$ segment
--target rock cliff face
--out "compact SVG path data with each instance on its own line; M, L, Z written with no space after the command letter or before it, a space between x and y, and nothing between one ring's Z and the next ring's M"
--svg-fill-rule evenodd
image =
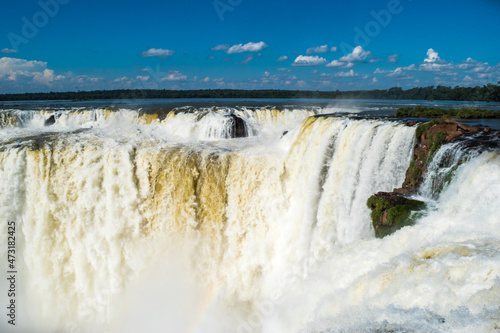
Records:
M423 180L423 176L427 170L428 163L432 158L435 153L441 146L467 134L474 134L480 132L480 128L459 123L456 120L447 119L443 120L434 120L420 125L416 131L416 136L417 142L415 147L412 161L409 168L408 168L405 181L399 193L404 194L409 194L417 190Z
M425 204L419 201L406 198L415 193L422 182L428 166L434 155L443 144L458 140L466 140L466 146L473 147L479 146L487 148L497 144L498 131L466 125L450 119L434 120L420 125L416 131L416 144L414 149L413 158L407 171L405 180L401 188L395 189L391 192L379 192L368 199L367 205L372 211L371 215L376 237L381 238L394 232L405 226L412 224L417 216L416 212L425 208ZM482 132L481 136L476 134ZM415 124L410 122L410 126ZM472 138L473 134L477 137Z
M245 121L241 118L233 114L232 114L228 117L230 117L232 122L232 126L231 137L234 138L238 138L247 137L248 133Z

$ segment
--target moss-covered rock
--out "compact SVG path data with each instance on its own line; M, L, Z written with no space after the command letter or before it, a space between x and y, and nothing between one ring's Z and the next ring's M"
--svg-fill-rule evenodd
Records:
M381 221L382 219L383 212L387 209L388 205L388 204L385 200L378 198L375 194L368 199L367 203L368 207L372 209L371 215L372 221Z
M416 130L416 135L417 139L419 139L433 126L439 123L441 121L437 119L434 119L434 120L424 123L418 126Z
M403 186L407 193L415 192L423 180L427 167L435 154L443 144L448 143L466 134L472 134L477 133L481 130L477 127L465 125L451 119L436 119L429 122L419 125L416 130L416 143L413 158L407 171L405 180Z
M372 210L371 215L373 226L375 230L375 234L377 238L381 238L385 236L393 233L403 227L413 224L417 216L416 212L423 210L426 205L422 202L417 200L409 199L398 193L379 192L368 199L367 203L368 207Z

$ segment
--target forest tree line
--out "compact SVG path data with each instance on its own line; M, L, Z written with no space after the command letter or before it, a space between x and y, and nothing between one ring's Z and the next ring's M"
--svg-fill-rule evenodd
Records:
M288 99L310 98L315 99L380 99L403 100L435 100L500 102L500 81L497 85L491 84L473 87L460 87L434 86L414 88L406 90L396 87L384 90L330 91L279 90L244 90L222 89L188 90L168 90L146 89L124 90L109 90L62 92L7 94L0 94L0 101L43 100L71 100L75 101L90 100L146 99L212 98L219 99L231 98Z

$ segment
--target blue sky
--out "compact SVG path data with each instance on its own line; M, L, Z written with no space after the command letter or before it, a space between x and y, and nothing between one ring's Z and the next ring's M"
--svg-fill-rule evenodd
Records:
M345 1L311 0L307 1L219 0L134 1L60 0L4 0L0 6L0 93L135 88L182 89L228 88L245 89L297 89L320 90L384 89L396 86L404 88L434 85L475 86L500 82L500 1L488 0L467 1L463 0L357 0Z

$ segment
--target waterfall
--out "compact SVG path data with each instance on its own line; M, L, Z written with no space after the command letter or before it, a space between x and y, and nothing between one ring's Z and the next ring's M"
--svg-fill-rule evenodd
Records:
M17 221L17 254L21 311L19 326L36 331L134 331L134 312L149 319L150 329L205 332L282 332L327 330L366 330L393 327L446 330L475 322L493 326L492 312L499 303L500 274L498 218L500 173L500 158L497 152L478 153L464 160L454 144L438 150L435 161L455 150L452 176L438 197L432 185L442 162L431 164L421 192L435 202L417 224L381 240L375 239L366 200L377 191L391 191L403 183L413 150L415 128L396 122L323 116L321 110L294 109L206 108L181 108L165 113L151 114L129 110L90 109L14 111L3 112L0 151L0 221ZM231 139L230 115L244 119L248 137ZM6 226L0 241L0 254L6 258ZM412 288L426 297L418 298L407 289ZM7 290L6 281L0 282L0 290ZM53 115L54 123L48 126L45 122Z

